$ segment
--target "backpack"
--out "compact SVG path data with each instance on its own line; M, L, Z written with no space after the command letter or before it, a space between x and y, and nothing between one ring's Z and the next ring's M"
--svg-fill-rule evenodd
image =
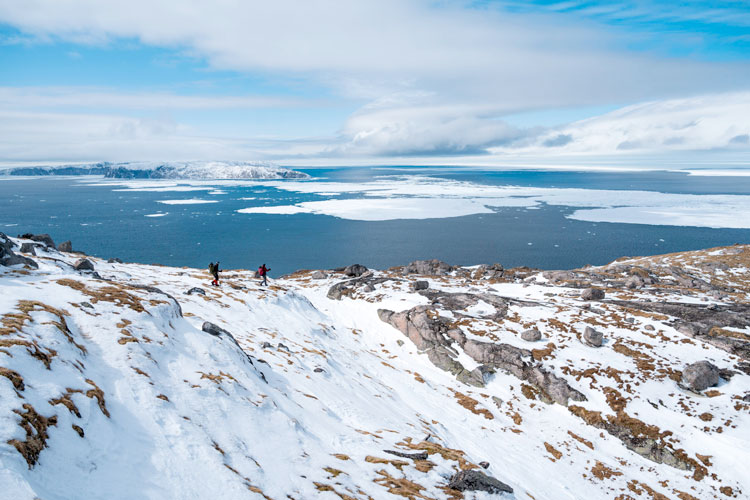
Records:
M260 276L264 276L266 273L265 274L265 270L262 265L261 267L258 268L258 272Z

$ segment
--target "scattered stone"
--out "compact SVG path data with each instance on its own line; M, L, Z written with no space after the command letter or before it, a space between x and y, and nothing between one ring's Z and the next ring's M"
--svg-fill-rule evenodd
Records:
M94 307L91 303L87 302L83 302L79 304L82 306L80 307L85 307L90 309L94 309Z
M36 256L35 245L31 243L26 242L21 245L20 251L23 253L27 253Z
M204 322L202 326L202 331L210 334L216 336L226 335L231 337L230 333L217 325L210 322Z
M644 286L645 282L641 277L637 275L632 276L626 280L625 285L628 289L633 289L640 288Z
M326 371L323 368L317 367L312 370L316 373L320 373Z
M429 282L424 280L418 280L411 283L411 289L414 291L425 290L429 288Z
M114 263L123 263L123 261L121 259L117 258L111 258L106 261L111 264Z
M382 450L386 453L404 458L408 458L414 460L427 460L429 456L427 452L409 453L402 452L393 450Z
M687 365L683 370L680 385L684 388L696 392L700 392L709 387L717 385L719 381L719 369L714 365L707 361L701 361Z
M585 290L581 293L580 298L587 301L592 300L602 300L605 296L604 291L598 288L591 287Z
M94 266L92 262L89 260L84 258L82 259L77 260L73 267L77 271L94 271Z
M322 271L318 270L314 272L313 272L311 276L312 279L318 280L322 279L326 279L328 278L328 274Z
M649 324L644 326L644 329L648 331L654 331L655 329L656 328L652 325Z
M455 474L451 479L448 485L449 488L460 491L484 491L492 494L507 493L512 493L513 489L508 485L484 473L477 470L462 470Z
M58 245L57 249L61 252L66 252L68 253L73 252L72 244L73 243L69 240Z
M478 463L482 468L487 469L489 468L490 464L490 463L486 461L482 461Z
M282 349L288 352L290 352L289 348L284 344L283 343L279 343L277 347L279 348L277 349Z
M584 343L590 346L595 347L602 347L603 335L604 334L587 325L584 331L583 336Z
M369 270L365 266L358 264L352 264L354 265L347 266L344 270L344 274L351 277L359 277L363 274Z
M190 289L184 294L191 295L196 294L205 296L206 294L205 290L199 287L194 287Z
M4 234L0 232L0 265L7 266L22 265L37 269L38 265L35 261L30 258L14 253L12 249L14 248L15 244Z
M400 347L404 345L404 341L399 339L396 341L397 343Z
M448 264L437 259L433 259L429 260L421 260L415 261L404 267L403 274L416 274L434 276L440 276L449 274L454 268Z
M521 333L521 338L526 341L535 342L541 339L541 333L535 328L529 329Z
M375 287L370 283L366 283L361 289L365 292L371 292L375 291Z
M266 341L267 342L263 342L261 346L263 350L264 349L269 349L273 347L271 343Z

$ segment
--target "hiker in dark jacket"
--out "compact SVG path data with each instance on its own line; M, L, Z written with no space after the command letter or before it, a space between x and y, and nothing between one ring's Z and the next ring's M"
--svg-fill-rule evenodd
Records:
M220 273L219 265L219 261L215 262L217 263L213 263L213 262L209 264L209 271L210 273L213 277L212 285L217 286L219 286L219 271Z
M262 279L261 285L266 286L267 286L267 274L270 270L268 267L267 269L265 264L263 264L263 265L259 267L258 272L259 275Z

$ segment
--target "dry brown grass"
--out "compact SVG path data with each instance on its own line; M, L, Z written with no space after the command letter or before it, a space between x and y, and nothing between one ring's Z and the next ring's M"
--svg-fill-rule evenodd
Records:
M555 448L550 444L546 442L544 442L545 449L556 459L551 461L559 460L562 456L562 452L561 452Z
M12 439L6 442L15 447L18 452L24 457L30 470L37 462L40 454L43 449L47 447L47 441L49 437L47 430L49 426L57 426L57 416L45 417L37 413L35 409L30 404L26 403L22 405L23 410L15 409L12 411L21 417L21 419L18 425L24 429L26 436L25 440Z
M64 406L68 409L70 413L74 414L76 417L81 418L81 414L77 407L70 397L74 393L82 394L83 390L67 388L65 393L59 397L49 400L49 404L54 406L60 404Z
M615 476L622 476L622 472L617 471L610 468L601 462L597 460L595 466L591 470L592 474L598 479L601 480L608 479Z
M480 415L489 420L494 420L494 415L490 411L485 408L476 408L480 403L476 400L460 392L451 389L458 403L463 407L467 409L473 413L473 414Z
M7 378L11 382L14 387L16 391L24 391L25 387L24 381L22 376L17 372L13 370L4 367L0 367L0 376Z
M58 284L72 288L90 297L90 302L95 304L100 301L113 303L121 307L128 307L133 310L140 313L146 311L142 304L142 298L129 292L139 289L121 284L111 284L95 289L88 288L84 283L75 280L63 278L65 279L56 280Z

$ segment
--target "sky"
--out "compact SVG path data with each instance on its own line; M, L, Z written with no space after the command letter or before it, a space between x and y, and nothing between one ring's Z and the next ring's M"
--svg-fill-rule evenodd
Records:
M591 1L327 0L258 2L250 0L132 0L125 2L94 0L0 0L0 164L149 160L230 160L269 161L286 165L395 164L506 165L563 164L750 166L750 5L745 1Z

